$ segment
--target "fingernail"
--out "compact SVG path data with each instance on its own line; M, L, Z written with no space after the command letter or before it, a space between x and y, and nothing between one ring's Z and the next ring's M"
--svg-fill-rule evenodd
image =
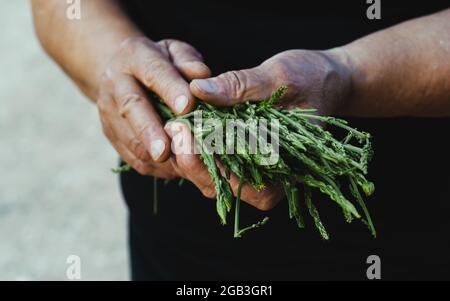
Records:
M164 151L165 149L165 144L163 140L159 139L160 140L153 141L151 145L151 155L154 161L158 160Z
M188 97L184 96L186 95L180 95L182 96L178 96L175 100L175 104L174 102L175 109L177 113L183 113L186 108L188 104Z
M217 92L218 88L216 83L210 80L204 80L200 79L202 80L195 80L195 84L196 84L198 88L207 93L208 93L212 94Z

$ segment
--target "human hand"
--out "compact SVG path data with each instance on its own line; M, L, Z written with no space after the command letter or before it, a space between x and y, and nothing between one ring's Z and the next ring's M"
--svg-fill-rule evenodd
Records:
M148 97L147 90L151 90L160 96L175 114L185 114L194 108L195 102L187 81L197 78L204 78L210 76L210 70L202 61L201 55L191 46L183 42L172 40L163 40L157 43L143 37L129 39L123 42L119 50L110 61L102 77L98 101L97 102L104 133L123 160L141 174L146 175L151 175L163 178L173 178L178 176L171 163L166 161L170 155L170 140L164 130L159 116Z
M269 59L256 68L225 73L213 78L193 80L190 85L192 93L197 97L214 105L223 106L232 105L249 100L259 100L268 98L279 86L287 86L287 92L281 100L281 105L288 107L311 107L317 109L319 114L330 114L342 105L350 91L351 81L350 71L345 65L345 54L338 49L323 52L319 51L292 50L281 53ZM259 192L252 188L247 186L246 194L242 199L258 208L270 209L280 200L283 194L279 188L270 186L266 190ZM238 180L235 176L232 180L232 186L236 187ZM203 186L210 187L211 183L204 182ZM200 170L197 174L206 173ZM193 165L194 159L189 160ZM207 188L208 192L212 188Z
M267 98L280 86L287 86L287 92L283 97L281 105L287 107L307 107L317 109L319 114L329 114L334 112L343 105L350 92L351 84L351 75L347 63L346 55L344 51L338 48L326 51L290 50L276 55L255 68L237 71L231 71L213 78L193 80L190 85L192 93L200 99L219 106L227 106L250 100L259 100Z

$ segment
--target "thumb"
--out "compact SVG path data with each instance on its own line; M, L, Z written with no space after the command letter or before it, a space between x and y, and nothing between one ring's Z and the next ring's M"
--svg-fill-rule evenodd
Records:
M213 78L193 80L190 85L191 92L198 98L212 104L220 106L227 106L248 101L255 101L267 98L270 96L274 89L274 81L268 72L260 66L255 68L237 71L232 71L225 73Z

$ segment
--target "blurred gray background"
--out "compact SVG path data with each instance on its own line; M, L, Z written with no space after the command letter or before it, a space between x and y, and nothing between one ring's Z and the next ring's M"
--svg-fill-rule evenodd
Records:
M128 264L126 228L126 213L118 186L118 178L109 171L117 162L117 156L102 134L95 106L88 102L71 82L42 51L34 35L29 0L0 0L0 200L0 280L66 280L67 256L74 254L81 258L81 280L128 280Z

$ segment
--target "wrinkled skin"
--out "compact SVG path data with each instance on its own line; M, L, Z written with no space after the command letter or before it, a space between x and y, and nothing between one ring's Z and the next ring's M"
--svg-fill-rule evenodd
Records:
M191 46L180 41L166 40L155 42L145 37L115 0L87 1L83 2L83 18L74 23L61 12L67 9L65 1L55 0L31 0L37 36L45 50L65 71L90 99L97 102L105 134L122 158L140 173L169 179L180 176L192 181L207 197L214 197L214 186L198 156L171 153L170 141L190 141L190 133L181 127L164 126L147 96L149 90L157 93L176 114L185 114L195 107L195 96L216 105L229 105L243 101L266 98L281 85L288 85L288 92L282 101L283 106L315 107L322 114L368 117L417 116L449 116L450 74L450 36L449 9L427 16L411 20L369 35L335 49L323 51L292 50L280 53L253 69L228 72L207 81L201 81L211 75L209 68L203 63L201 55ZM264 211L272 208L282 196L280 189L269 185L265 191L257 192L248 186L244 187L243 200ZM236 177L232 177L232 187L236 186Z
M320 114L328 114L334 112L343 102L350 90L351 75L347 67L339 61L345 56L344 52L338 49L330 51L289 50L276 55L255 68L244 70L228 72L207 80L194 80L191 84L191 89L195 96L216 105L225 106L234 104L249 100L260 100L268 97L279 87L284 85L288 88L281 105L287 107L310 107L318 109Z
M349 92L351 78L347 69L337 61L340 55L337 51L332 53L297 50L291 50L279 54L269 59L259 66L252 69L228 72L206 80L193 80L190 85L192 93L198 98L218 106L227 106L250 100L259 100L267 98L279 87L283 85L287 86L287 92L281 101L281 105L288 107L310 107L315 108L322 114L330 114L340 106ZM274 207L282 198L284 194L281 188L271 186L255 195L249 194L248 197L244 188L243 199L262 210L268 210ZM204 170L200 173L207 173L206 169L199 161L197 169ZM237 187L238 178L233 177L231 183L232 187ZM206 184L200 186L206 187L211 186L206 191L210 192L212 183Z
M172 40L165 40L155 43L145 38L132 38L123 42L117 53L110 61L102 77L99 96L97 103L105 135L120 155L122 159L132 166L135 170L144 175L153 175L160 178L171 179L181 175L174 170L170 161L166 161L170 155L170 140L163 128L160 117L149 100L145 88L154 91L163 97L170 108L179 114L183 114L193 109L195 103L194 98L190 92L187 80L206 77L210 75L209 69L202 61L201 55L191 46L183 42Z
M333 60L332 56L319 52L295 50L280 53L254 69L229 72L208 80L200 80L210 76L210 70L202 61L201 55L191 46L183 42L172 40L165 40L155 43L145 38L135 38L124 41L117 53L111 60L102 77L98 106L105 134L123 159L142 175L150 175L166 179L183 177L194 183L207 198L215 198L215 189L214 184L199 156L192 151L180 151L184 143L191 149L192 139L190 131L184 124L172 123L163 127L161 120L148 98L145 88L154 91L162 97L173 111L180 115L191 111L194 107L196 97L217 105L231 105L247 100L256 100L266 98L281 85L286 85L289 89L283 100L283 106L310 106L318 108L322 113L329 112L342 100L349 87L349 77L344 73L345 69ZM244 185L242 192L243 200L262 210L270 210L282 199L283 190L269 183L263 191L258 191L248 185ZM232 174L231 185L236 194L239 179ZM181 107L177 101L185 96L186 101Z

